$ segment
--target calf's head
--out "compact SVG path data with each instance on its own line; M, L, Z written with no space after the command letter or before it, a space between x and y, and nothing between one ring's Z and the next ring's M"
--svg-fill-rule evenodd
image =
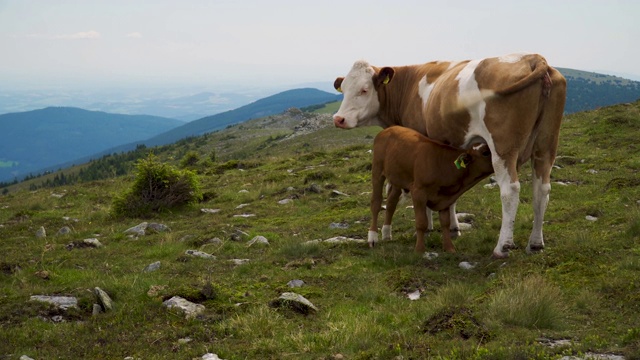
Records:
M346 77L339 77L335 80L334 85L335 89L343 93L344 97L341 106L333 118L335 126L344 129L351 129L359 126L374 125L378 125L378 112L380 108L380 103L378 97L378 92L382 86L387 85L393 77L394 73L393 68L387 67L380 69L374 67L365 61L356 61Z
M493 167L490 149L486 143L473 143L471 147L459 156L455 163L458 168L468 168L470 172L472 172L478 175L487 176L493 172Z

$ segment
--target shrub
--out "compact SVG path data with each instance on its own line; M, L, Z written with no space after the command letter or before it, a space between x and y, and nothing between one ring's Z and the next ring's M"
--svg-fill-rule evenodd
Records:
M133 187L113 200L112 213L116 216L127 216L134 217L147 215L152 212L158 212L201 200L202 195L196 174L188 170L179 170L168 164L158 162L155 156L151 155L136 164L136 173Z
M180 167L183 168L190 168L196 166L200 160L200 157L198 153L194 151L188 151L182 158L180 162Z

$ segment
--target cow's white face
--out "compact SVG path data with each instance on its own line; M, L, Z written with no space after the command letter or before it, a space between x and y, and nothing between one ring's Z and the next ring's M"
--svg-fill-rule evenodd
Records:
M338 111L333 117L335 126L340 128L349 129L361 126L378 124L378 113L380 106L377 90L375 84L377 76L375 69L365 61L357 61L349 72L345 78L337 78L334 84L336 90L341 91L344 95L343 101Z

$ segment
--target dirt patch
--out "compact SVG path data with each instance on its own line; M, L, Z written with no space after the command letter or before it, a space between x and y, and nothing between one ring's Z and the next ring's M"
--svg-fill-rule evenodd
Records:
M465 340L475 338L481 343L487 343L490 339L490 334L488 330L474 315L471 309L464 307L448 307L435 314L425 321L422 327L422 331L431 335L436 335L442 333L446 333L453 337L459 337Z

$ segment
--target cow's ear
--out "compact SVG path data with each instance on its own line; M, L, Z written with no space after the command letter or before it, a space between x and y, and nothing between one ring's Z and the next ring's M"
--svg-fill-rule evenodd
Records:
M337 91L342 93L341 85L343 80L344 80L344 77L338 77L334 82L334 87Z
M379 88L380 86L388 84L392 79L395 73L394 69L390 67L384 67L375 75L374 80L374 84L376 88Z

